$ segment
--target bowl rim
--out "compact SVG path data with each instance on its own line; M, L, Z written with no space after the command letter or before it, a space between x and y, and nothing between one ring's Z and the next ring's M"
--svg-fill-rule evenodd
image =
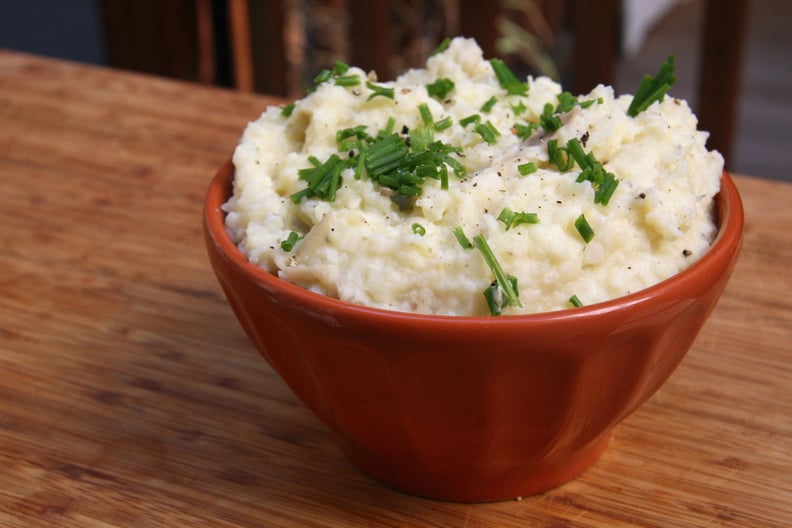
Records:
M678 288L696 284L709 275L707 271L714 261L728 259L740 250L744 225L744 210L738 190L730 174L724 170L722 174L721 188L715 197L715 213L718 232L707 252L681 272L648 287L620 297L579 307L535 313L497 316L489 315L466 316L414 313L364 306L320 294L289 282L251 263L233 241L225 226L225 213L221 208L233 191L234 164L229 158L217 171L206 192L203 211L205 235L225 260L244 275L248 281L264 286L295 305L308 306L317 312L339 314L354 318L372 318L392 324L426 325L442 325L503 328L515 325L538 324L575 320L617 312L629 307L679 297L672 292Z

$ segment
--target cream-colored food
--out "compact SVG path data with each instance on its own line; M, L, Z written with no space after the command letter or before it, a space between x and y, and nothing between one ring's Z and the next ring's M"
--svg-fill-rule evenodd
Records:
M452 230L460 226L469 239L481 233L507 274L517 277L521 307L505 306L503 314L531 313L569 308L573 294L584 304L592 304L641 290L686 268L708 250L716 230L712 215L713 196L719 191L723 157L705 148L706 133L696 130L696 119L685 102L668 96L633 118L626 114L632 95L615 96L611 87L599 86L578 100L598 102L560 115L563 124L556 132L535 131L526 141L513 132L514 123L537 122L546 103L556 104L561 87L546 77L528 78L528 95L507 95L475 41L456 38L445 51L429 58L425 68L410 70L392 82L376 84L394 88L394 97L369 97L372 92L365 84L346 88L329 81L296 103L291 115L284 118L279 107L271 107L247 127L232 158L236 169L233 196L225 206L228 232L252 262L300 286L353 303L400 311L457 315L489 315L483 292L494 281L493 273L477 249L463 249ZM412 209L402 210L391 198L392 193L365 176L355 180L352 169L345 169L334 202L312 197L293 204L291 195L307 187L297 171L310 166L309 155L323 161L337 152L336 131L364 124L373 136L395 117L397 131L423 124L418 105L427 104L436 122L450 116L453 126L433 134L436 140L463 148L461 155L453 154L468 170L463 180L450 175L448 189L443 191L438 180L427 179ZM620 182L608 204L596 204L591 182L577 182L578 165L562 173L548 160L547 143L554 139L561 145L576 137ZM491 146L470 125L463 127L459 120L478 113L501 133ZM508 228L497 218L504 208L537 214L540 222ZM455 88L441 101L428 95L426 85L440 78L452 79ZM584 242L574 223L582 213L596 234L589 243ZM305 236L288 252L280 246L292 231ZM523 177L517 166L533 161L539 170ZM483 104L494 95L498 101L488 113L480 111ZM367 75L352 67L347 74ZM416 222L426 231L415 233Z

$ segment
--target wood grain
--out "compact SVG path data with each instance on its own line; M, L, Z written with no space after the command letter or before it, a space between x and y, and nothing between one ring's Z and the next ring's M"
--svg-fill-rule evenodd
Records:
M255 118L272 99L0 51L0 426L0 526L425 527L784 527L792 525L792 277L787 266L792 260L792 185L738 176L747 212L744 252L727 291L682 366L648 403L619 426L601 460L577 480L547 493L519 501L471 505L426 500L396 492L361 475L341 457L325 427L302 406L245 339L210 270L201 239L201 198L215 169L228 157L246 121Z

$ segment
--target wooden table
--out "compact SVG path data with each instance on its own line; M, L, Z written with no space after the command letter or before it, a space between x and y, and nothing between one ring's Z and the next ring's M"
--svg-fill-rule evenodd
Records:
M792 185L738 176L748 220L742 257L721 302L681 367L652 399L617 428L603 457L581 477L555 490L523 500L484 504L461 504L420 499L390 489L360 474L339 454L327 430L294 397L244 337L210 269L201 238L202 196L215 169L229 156L246 122L256 117L273 99L0 51L0 526L89 526L466 527L619 527L792 527Z

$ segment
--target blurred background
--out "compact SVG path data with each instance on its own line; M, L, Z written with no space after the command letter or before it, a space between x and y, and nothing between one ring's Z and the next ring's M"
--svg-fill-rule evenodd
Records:
M519 75L549 75L575 93L584 93L600 82L613 85L618 93L633 93L644 73L653 74L670 53L676 56L678 82L670 94L687 100L699 116L702 128L712 131L710 147L723 151L730 171L792 182L792 149L787 144L792 136L792 1L786 0L401 0L24 0L0 0L0 47L86 63L113 67L240 90L298 98L316 74L339 59L376 71L381 80L389 79L407 68L420 65L444 37L459 34L476 37L488 56L502 56Z

